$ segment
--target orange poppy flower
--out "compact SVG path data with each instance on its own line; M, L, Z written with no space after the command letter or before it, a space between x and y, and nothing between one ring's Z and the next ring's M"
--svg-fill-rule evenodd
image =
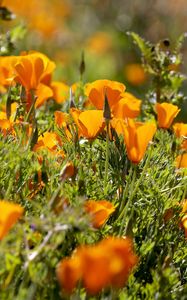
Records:
M97 201L93 200L87 200L85 204L85 208L86 212L90 214L92 217L92 221L93 227L98 228L99 228L107 221L111 214L115 211L115 207L114 206L111 202L104 200Z
M131 94L126 92L122 94L123 96L123 98L118 101L112 108L112 112L114 117L119 118L135 118L140 115L141 100L138 99Z
M124 286L133 267L137 264L138 260L137 256L133 252L133 248L132 241L128 238L123 239L123 238L110 237L100 242L96 245L86 246L81 246L76 250L71 258L67 258L61 261L57 268L57 277L61 285L67 293L71 293L76 286L79 280L81 280L86 290L89 294L95 294L101 291L103 288L111 286L116 288L120 288Z
M3 136L8 136L6 135L13 132L13 126L12 122L7 119L0 119L0 131L2 132Z
M59 111L55 111L54 115L55 117L55 123L58 127L63 128L61 127L65 128L66 127L68 122L70 121L70 117L69 114Z
M114 105L122 98L121 93L125 92L125 86L121 83L104 79L102 80L97 80L91 83L86 84L85 89L85 93L88 98L91 102L97 109L102 110L104 105L105 94L107 96L110 108Z
M35 91L36 95L37 99L36 98L35 107L37 108L44 104L46 101L47 100L53 97L53 92L51 88L41 83L40 83L37 88L36 93ZM30 96L32 95L28 94L28 99L32 97ZM32 99L31 98L29 102L28 100L28 102L32 103Z
M143 157L144 155L149 142L151 141L156 131L156 127L155 123L151 122L143 123L137 122L135 123L132 119L128 119L128 123L124 128L124 139L127 151L127 155L129 159L130 160L134 163L139 163Z
M7 88L13 83L14 70L14 66L17 62L18 64L19 56L1 56L0 59L0 90L2 93L6 92Z
M183 123L176 123L173 125L173 129L176 136L180 138L180 137L185 136L187 137L187 124Z
M178 114L180 110L177 106L170 103L163 102L165 103L157 103L155 106L157 113L158 121L158 125L160 128L164 128L166 129L170 128L171 125L174 119Z
M126 125L126 121L121 118L115 118L115 117L111 119L110 122L110 127L114 129L115 129L115 130L118 135L123 135L124 137L124 130Z
M187 153L184 153L178 156L177 157L175 161L176 168L187 168Z
M40 82L46 85L50 85L51 75L55 68L55 64L47 58L48 57L43 54L38 52L32 52L28 54L20 56L19 59L18 63L14 65L15 72L16 74L14 80L19 83L25 87L27 91L34 90L36 90Z
M78 128L79 136L81 136L88 139L93 139L103 130L105 126L105 122L103 116L103 111L97 110L88 110L83 112L75 108L72 108L70 111L73 118Z
M0 212L1 210L0 219L0 240L7 234L10 229L17 221L22 215L24 210L20 205L9 202L8 201L0 200Z
M35 145L33 149L33 151L35 151L37 152L44 149L48 150L51 154L57 155L64 156L64 154L62 150L58 150L58 147L62 145L62 142L60 138L56 133L52 132L46 132L41 136L39 136L38 141Z

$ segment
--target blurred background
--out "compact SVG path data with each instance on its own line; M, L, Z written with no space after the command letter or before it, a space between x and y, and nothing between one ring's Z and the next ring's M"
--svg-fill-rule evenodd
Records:
M86 70L83 78L86 82L102 78L117 80L121 81L125 83L129 91L135 91L139 95L143 94L146 88L147 77L140 65L141 59L139 50L133 43L131 38L127 34L128 31L133 31L139 34L146 39L154 43L168 37L172 45L179 35L187 30L187 4L186 0L118 0L53 0L28 0L2 0L0 5L5 6L13 12L15 18L9 22L5 21L1 21L1 30L5 32L8 27L10 31L16 26L12 33L16 46L14 52L16 54L23 50L37 50L46 54L57 63L55 78L70 84L79 80L79 67L83 50L85 56ZM186 73L187 52L187 48L184 44L183 51L184 66L182 71Z

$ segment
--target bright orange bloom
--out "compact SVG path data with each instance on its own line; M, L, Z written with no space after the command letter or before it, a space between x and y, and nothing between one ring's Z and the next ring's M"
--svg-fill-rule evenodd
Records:
M175 161L176 167L177 168L187 168L187 153L184 153L178 156L177 157Z
M160 128L164 128L166 129L170 128L171 125L174 119L178 114L180 110L177 106L170 103L162 102L164 103L157 103L155 106L157 113L158 121L158 125Z
M128 119L128 123L124 128L124 139L127 151L127 155L129 159L130 160L134 163L139 163L143 157L147 148L148 144L152 139L156 131L156 127L155 123L151 122L143 123L137 122L135 123L132 119Z
M135 85L140 85L145 82L146 78L147 78L145 72L143 68L140 64L130 64L125 67L125 74L127 78L127 79L131 84L137 86Z
M187 124L181 123L176 123L173 125L173 129L174 131L176 136L180 138L181 137L186 138L182 141L181 148L182 148L187 150Z
M187 124L181 123L176 123L173 125L173 129L174 131L176 136L180 138L180 137L185 136L187 137Z
M114 105L122 98L121 94L125 91L125 86L121 83L104 79L102 80L97 80L91 83L86 84L85 87L85 93L88 98L91 102L97 109L102 110L104 105L104 101L105 95L107 96L110 108Z
M85 204L85 209L92 217L92 223L95 228L99 228L107 221L111 214L115 211L115 207L114 206L111 202L104 200L97 201L93 200L87 200Z
M2 132L3 136L8 136L6 135L13 132L13 126L12 122L7 119L0 119L0 132Z
M0 218L0 240L6 235L11 228L17 221L22 215L24 210L20 205L6 201L2 200L0 200L0 213L1 211Z
M66 292L71 293L76 286L79 280L81 280L86 290L89 294L96 294L102 290L103 288L111 286L116 288L120 288L124 286L133 267L137 264L138 260L137 256L133 252L133 248L132 241L128 238L122 238L110 237L102 241L96 245L90 246L80 246L74 253L72 257L61 261L57 269L57 276L60 283Z
M58 127L63 128L61 127L65 128L70 119L70 118L69 114L59 111L55 111L54 115L55 117L55 123Z
M115 130L118 135L123 135L124 137L124 132L126 124L127 124L126 121L121 118L113 118L110 120L110 124L111 128L115 129Z
M141 100L137 99L136 97L129 93L126 92L122 94L123 98L118 101L112 108L112 112L114 117L119 118L135 118L140 114Z
M35 145L33 149L33 151L35 151L37 152L41 150L46 149L53 154L61 154L63 157L63 152L59 151L58 149L62 144L62 142L60 138L56 133L52 132L45 132L43 135L38 138L38 142Z
M16 74L14 80L19 83L23 85L26 89L28 91L32 90L36 90L40 82L46 85L49 85L51 80L51 75L55 68L55 66L54 62L50 61L48 57L41 53L37 52L31 52L28 54L26 54L19 57L19 60L17 64L16 63L14 67Z
M78 128L79 136L81 136L88 139L93 139L103 130L105 126L105 122L103 116L103 111L97 110L88 110L83 112L77 109L73 108L70 111L73 118Z

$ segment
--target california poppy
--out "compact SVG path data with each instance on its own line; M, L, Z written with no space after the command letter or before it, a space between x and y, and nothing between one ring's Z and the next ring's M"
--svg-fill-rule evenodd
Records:
M112 107L112 112L114 117L119 118L135 118L140 114L141 100L137 99L136 97L129 93L126 92L122 94L122 98L113 106Z
M1 210L0 219L0 240L7 234L10 229L17 221L22 215L24 210L19 204L17 204L10 202L2 200L0 200L0 212Z
M187 168L187 153L184 153L178 156L177 157L175 161L175 164L177 168Z
M161 128L167 129L170 128L171 125L175 117L176 117L180 110L177 106L170 103L162 102L164 103L158 103L155 105L156 113L157 111L158 122L158 126Z
M60 149L60 146L62 146L62 142L60 137L54 132L46 132L41 136L39 136L38 140L33 149L33 151L40 152L40 151L45 149L48 150L51 154L56 156L56 155L64 157L64 153L63 150Z
M187 124L183 123L175 123L173 126L173 128L174 132L177 137L183 137L181 136L187 137Z
M103 116L103 111L99 110L91 110L83 111L83 112L75 108L72 108L70 111L73 118L78 128L79 137L80 136L81 136L88 139L93 139L103 130L105 126L105 122Z
M121 83L116 81L112 81L104 79L100 80L97 80L91 83L86 84L85 89L85 93L88 98L91 102L97 109L102 110L104 105L105 94L107 96L110 108L114 105L122 98L121 94L125 91L125 86Z
M130 160L134 163L139 163L143 157L144 155L149 142L151 141L156 131L156 126L154 122L149 122L145 123L135 122L131 119L129 119L127 124L124 128L124 139L127 151L127 155L129 159Z
M111 202L104 200L97 201L93 200L89 200L85 202L85 209L92 217L92 223L95 228L100 228L107 220L110 216L115 210L115 208L113 204Z

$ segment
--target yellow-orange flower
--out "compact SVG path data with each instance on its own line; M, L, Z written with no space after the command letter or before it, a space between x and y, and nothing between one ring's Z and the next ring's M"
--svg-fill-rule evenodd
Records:
M22 215L24 210L20 205L9 202L8 201L0 200L0 213L1 211L0 218L0 240L6 235L11 228L17 221Z
M152 139L156 131L156 126L154 122L150 122L144 123L136 122L136 123L131 119L129 119L127 124L124 128L124 139L127 151L127 155L129 159L130 160L134 163L139 163L143 157L147 148L148 144Z
M140 85L145 82L146 78L147 77L143 68L141 65L142 64L130 64L126 66L124 71L127 79L132 85Z
M187 124L183 123L176 123L173 125L173 129L174 131L176 136L179 137L186 136L187 138Z
M105 122L103 116L103 111L97 110L91 110L83 111L83 112L77 109L73 108L71 110L71 114L78 128L79 136L81 136L88 139L93 139L103 130L105 126Z
M14 67L15 71L15 76L14 80L19 83L23 85L28 91L32 90L36 90L39 84L40 83L44 83L42 84L48 85L50 84L52 72L54 71L55 67L55 66L54 62L50 61L48 57L43 54L39 52L33 52L35 51L31 52L27 53L29 54L22 53L22 56L19 57L18 63L16 63Z
M135 118L139 116L140 112L141 104L141 100L137 99L136 97L129 93L126 92L122 94L122 99L119 100L112 108L112 112L114 117L119 118Z
M87 200L85 204L85 209L92 217L92 223L95 228L99 228L107 221L111 214L115 211L115 207L114 206L111 202L104 200L97 201L93 200Z
M170 103L162 102L164 103L157 103L155 106L156 111L157 113L158 121L158 125L160 128L164 128L166 129L170 128L171 125L175 117L176 117L180 110L177 106Z
M102 241L96 245L90 246L81 246L76 250L71 258L67 258L62 260L59 264L57 268L57 274L58 280L62 287L66 292L71 293L76 286L79 281L81 280L86 290L89 294L96 294L102 290L103 288L111 286L116 288L120 288L124 286L133 267L137 264L138 260L137 256L133 252L133 248L132 241L128 238L122 238L110 237Z
M178 156L177 157L175 161L176 168L187 168L187 153L184 153Z
M104 105L104 101L105 95L107 96L110 108L114 105L122 98L121 94L125 91L125 86L121 83L119 82L103 79L101 80L97 80L91 83L86 84L85 89L85 93L88 98L91 102L97 109L102 110Z
M183 200L185 201L181 204L183 205L181 215L182 215L181 220L181 227L184 228L185 234L186 239L187 237L187 200Z
M52 132L46 132L41 136L39 136L38 140L33 149L33 151L39 152L40 151L44 149L48 150L51 154L55 155L59 155L63 157L64 155L63 151L58 148L62 145L62 143L61 139L56 133Z

